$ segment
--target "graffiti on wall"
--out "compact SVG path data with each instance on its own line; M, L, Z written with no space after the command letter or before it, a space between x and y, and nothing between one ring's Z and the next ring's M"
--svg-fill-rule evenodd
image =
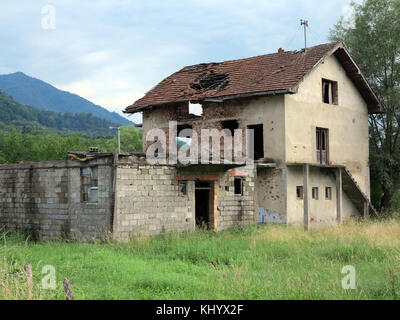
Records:
M258 223L266 224L269 223L277 223L281 224L285 223L285 219L282 219L279 214L280 213L269 213L263 208L258 208Z

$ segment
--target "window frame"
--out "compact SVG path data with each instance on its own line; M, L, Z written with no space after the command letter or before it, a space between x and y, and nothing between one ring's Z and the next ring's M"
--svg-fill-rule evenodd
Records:
M326 186L325 189L325 200L332 200L332 187ZM329 193L328 191L329 189Z
M80 184L81 186L80 191L80 195L81 203L98 203L99 201L98 197L96 202L89 201L89 190L92 188L98 187L98 166L91 166L89 167L81 167L80 170ZM85 173L85 171L89 171L89 173Z
M304 187L302 186L296 186L296 199L299 200L303 200L304 198Z
M315 200L319 200L319 188L317 187L312 187L312 199Z
M323 78L322 79L322 102L326 104L337 105L339 101L338 96L338 82L336 81L330 80ZM326 93L327 95L326 88L328 85L328 103L326 100Z

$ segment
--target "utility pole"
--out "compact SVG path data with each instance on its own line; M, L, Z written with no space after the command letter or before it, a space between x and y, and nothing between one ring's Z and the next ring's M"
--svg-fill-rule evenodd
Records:
M304 41L305 43L304 48L306 52L307 50L307 28L309 25L308 26L308 21L306 20L301 19L300 21L300 25L303 26L304 26Z
M121 153L120 148L120 127L109 127L109 129L117 129L117 138L118 150L118 154L120 154Z

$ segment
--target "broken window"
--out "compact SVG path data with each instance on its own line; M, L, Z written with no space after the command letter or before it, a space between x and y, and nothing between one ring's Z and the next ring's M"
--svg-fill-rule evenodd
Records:
M243 179L240 177L235 177L234 180L234 191L235 195L243 195Z
M98 202L98 167L87 167L83 168L80 168L81 184L81 202L89 202L93 203Z
M163 146L162 147L162 142L158 140L156 140L153 145L157 146L156 147L155 151L154 152L154 157L159 158L160 156L160 158L165 155L165 152Z
M303 186L297 186L296 189L296 198L299 199L303 199Z
M317 200L318 200L319 196L318 195L318 187L313 187L312 190L312 199Z
M230 131L232 138L234 135L234 131L238 129L239 125L237 120L227 120L225 121L221 121L222 129L226 130L225 129Z
M328 200L332 200L332 188L330 187L326 187L325 190L325 199Z
M183 196L182 197L187 195L187 181L179 181L178 186L178 192L179 196Z
M178 125L177 128L177 136L176 140L178 149L180 151L184 151L189 152L190 150L191 143L192 139L192 126L188 125Z
M322 82L322 94L323 102L329 104L333 104L337 105L338 103L338 87L337 82L323 79Z
M264 125L261 124L257 125L251 125L247 127L249 128L247 129L254 130L254 160L258 160L264 158L264 151L263 132L263 126Z
M191 138L192 134L191 135L192 126L190 125L178 125L177 128L177 137L184 138ZM189 133L190 131L190 135ZM188 129L190 130L187 130ZM185 132L182 132L183 131Z

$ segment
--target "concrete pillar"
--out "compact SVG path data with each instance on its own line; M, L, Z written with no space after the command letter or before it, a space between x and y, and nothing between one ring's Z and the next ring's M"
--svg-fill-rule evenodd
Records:
M309 209L310 199L309 174L310 168L308 164L303 165L303 197L304 217L304 226L305 230L309 230L309 220L310 222Z
M338 168L337 172L336 173L336 190L337 210L337 223L340 224L342 223L343 205L343 201L342 178L342 168Z
M363 211L364 215L364 218L368 218L369 216L369 204L366 200L364 203L364 213Z

